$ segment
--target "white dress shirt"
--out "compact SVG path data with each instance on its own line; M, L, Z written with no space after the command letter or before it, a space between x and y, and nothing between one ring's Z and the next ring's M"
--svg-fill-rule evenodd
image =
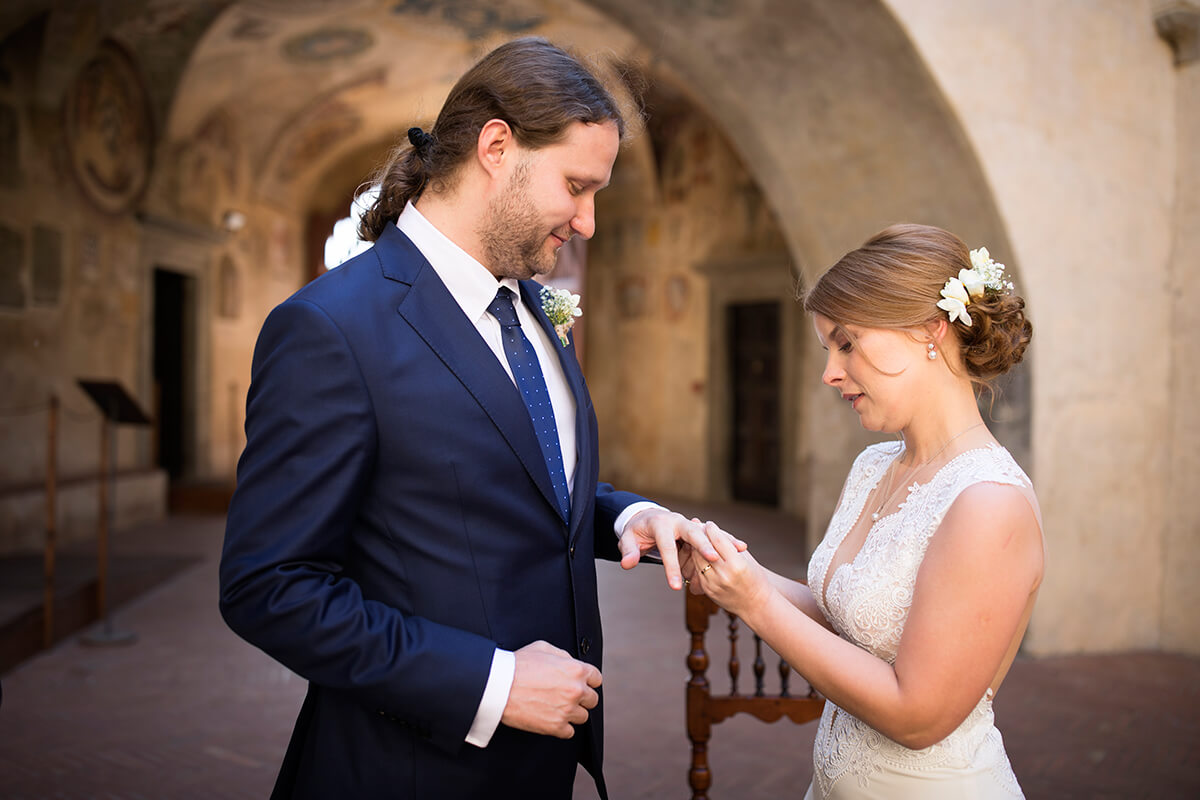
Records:
M506 286L514 293L514 306L523 332L535 350L547 387L555 417L568 489L572 493L577 460L575 424L576 403L557 355L558 342L548 335L524 304L517 281L510 278L499 280L485 267L438 230L409 202L395 223L429 262L456 302L479 332L511 379L515 380L504 352L500 324L487 310L500 286ZM514 652L496 648L488 681L466 742L485 748L498 726L505 707L515 672ZM624 509L614 525L614 533L619 535L631 517L640 511L657 504L639 501Z

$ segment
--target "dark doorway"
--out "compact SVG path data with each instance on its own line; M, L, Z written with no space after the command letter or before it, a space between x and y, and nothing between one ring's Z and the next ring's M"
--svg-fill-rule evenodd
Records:
M157 402L156 414L157 426L157 464L166 471L173 482L185 475L189 465L188 427L187 406L190 390L190 345L189 334L194 292L194 279L183 274L157 268L154 273L154 313L153 372Z
M729 351L731 355L732 403L732 496L736 500L777 506L779 501L780 471L780 404L781 384L780 353L780 310L778 302L733 305L729 307Z

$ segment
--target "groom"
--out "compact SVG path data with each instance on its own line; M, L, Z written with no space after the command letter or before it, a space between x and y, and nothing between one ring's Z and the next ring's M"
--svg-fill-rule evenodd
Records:
M414 128L380 174L380 196L362 224L374 247L305 287L269 314L256 345L246 419L247 441L229 514L220 572L222 614L232 629L310 682L274 792L275 798L569 798L578 762L593 774L602 798L601 633L594 558L619 559L626 569L656 547L672 588L681 588L676 539L718 558L702 527L639 497L598 482L597 423L572 344L560 345L529 278L552 270L558 249L573 236L593 235L595 194L608 183L625 126L617 105L595 76L571 56L541 39L521 39L499 47L459 79L429 134Z

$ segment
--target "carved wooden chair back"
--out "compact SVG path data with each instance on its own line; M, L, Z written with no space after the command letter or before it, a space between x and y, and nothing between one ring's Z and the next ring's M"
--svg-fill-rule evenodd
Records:
M752 694L742 694L738 687L741 664L738 655L738 634L740 623L736 616L726 611L729 646L728 672L730 679L729 694L714 694L707 678L709 655L705 646L705 637L710 625L710 617L721 609L709 598L685 591L686 624L691 641L687 662L691 675L687 685L686 700L687 729L692 751L692 763L689 773L692 800L707 800L712 778L708 763L708 745L713 725L743 711L769 724L787 716L793 723L802 724L818 718L822 712L825 700L809 686L803 694L793 695L789 687L792 670L781 657L777 666L780 688L778 694L768 694L764 688L767 667L763 657L763 641L753 633L754 652L752 665L754 686Z

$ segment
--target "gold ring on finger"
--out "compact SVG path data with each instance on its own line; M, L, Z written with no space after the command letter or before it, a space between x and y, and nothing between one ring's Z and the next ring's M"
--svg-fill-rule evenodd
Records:
M702 575L713 568L713 567L712 563L708 564L700 570L700 574Z

